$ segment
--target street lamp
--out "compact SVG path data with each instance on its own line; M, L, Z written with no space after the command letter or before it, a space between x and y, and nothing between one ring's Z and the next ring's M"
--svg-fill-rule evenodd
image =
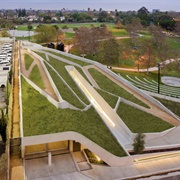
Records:
M160 92L160 63L158 63L158 95Z

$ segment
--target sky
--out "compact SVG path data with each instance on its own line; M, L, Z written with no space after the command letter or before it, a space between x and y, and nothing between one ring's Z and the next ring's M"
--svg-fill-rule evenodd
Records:
M119 11L124 11L133 10L137 11L139 9L144 6L145 7L150 11L152 11L152 9L158 9L161 11L179 11L180 13L180 0L0 0L0 9L15 9L20 8L31 9L29 8L36 9L47 9L51 10L55 9L56 10L60 10L64 8L70 10L74 9L81 10L87 10L87 8L99 10L101 8L108 11L117 9Z

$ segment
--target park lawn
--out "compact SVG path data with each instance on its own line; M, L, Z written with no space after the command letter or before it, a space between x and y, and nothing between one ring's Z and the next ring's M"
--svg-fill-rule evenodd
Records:
M106 24L107 27L112 27L115 25L112 23L104 23L93 22L89 23L59 23L45 24L41 23L44 25L52 26L56 25L60 28L64 27L62 26L67 26L67 27L72 29L75 28L85 27L89 28L93 25L97 27L98 27L102 24ZM18 25L17 30L28 30L27 25ZM33 30L40 24L32 24L33 28Z
M33 62L34 60L32 57L27 54L25 54L24 57L25 62L25 66L26 70L28 70Z
M18 40L29 40L29 37L27 36L25 37L15 37L17 41ZM32 38L31 37L31 39L32 39Z
M118 156L126 156L126 154L113 136L103 122L100 117L92 107L86 111L81 111L69 109L58 109L50 103L47 99L34 89L22 78L22 87L23 121L23 128L24 136L33 136L38 135L55 133L71 131L77 132L83 135L111 153Z
M128 34L126 30L124 29L118 29L114 27L107 28L109 29L107 30L111 31L113 36L117 37L121 36L122 37L128 36Z
M73 38L75 33L73 32L65 32L65 39L69 39Z
M96 69L91 68L90 70L89 68L89 71L92 76L101 89L102 89L117 96L119 96L125 99L133 102L139 105L143 106L147 108L150 108L147 105L135 97L135 96L124 89L109 79L104 75L96 70Z
M167 41L171 47L173 49L180 50L180 37L169 37L168 36ZM179 53L179 55L180 55L180 54Z
M133 133L146 133L161 132L168 129L173 127L174 126L165 121L153 115L140 110L131 106L121 102L117 111L117 113L128 127Z
M35 65L32 70L29 76L29 79L32 81L38 86L42 89L45 89L45 86L42 79L39 69L37 65Z

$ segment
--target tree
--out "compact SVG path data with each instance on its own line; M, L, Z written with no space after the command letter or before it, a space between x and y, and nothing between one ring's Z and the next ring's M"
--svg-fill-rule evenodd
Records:
M180 22L176 22L175 28L175 32L179 35L180 35Z
M122 25L119 19L116 26L117 29L119 29L123 26Z
M45 17L44 15L43 21L46 23L50 23L52 19L51 16L47 15Z
M154 43L152 38L148 38L150 39L144 39L141 41L140 50L140 55L139 60L140 64L143 64L141 65L146 66L147 70L147 74L148 72L148 70L150 66L154 66L156 64L155 57L155 50Z
M113 64L114 63L116 63L116 65L119 61L119 55L120 57L119 49L119 45L116 39L115 38L111 38L106 40L105 40L100 43L99 45L98 52L99 50L97 57L98 62L100 62L108 65L107 66L107 67Z
M139 18L133 18L131 23L126 25L125 29L127 30L134 46L137 46L138 32L142 29L142 25Z
M75 31L74 42L74 44L78 47L79 51L83 54L95 54L97 52L97 48L99 43L99 40L108 38L112 36L110 32L108 31L106 27L96 27L92 26L91 28L83 27L82 27Z
M138 133L135 138L134 141L133 145L134 153L137 154L142 154L145 147L145 139L144 141L145 135L142 133Z
M166 31L170 31L174 30L176 22L175 22L173 18L166 14L162 15L161 15L158 20L158 23L162 28L168 30Z
M1 108L1 113L0 126L0 132L3 142L6 142L7 137L7 133L6 135L7 131L6 133L7 125L7 121L4 115L4 112Z
M44 25L40 25L42 26L37 27L35 31L36 32L36 36L35 34L34 38L36 41L36 42L40 43L44 43L45 41L46 45L49 41L50 42L54 41L57 37L57 32L55 28L55 27Z
M137 16L140 18L142 25L147 26L148 26L150 22L149 19L149 11L144 7L143 7L139 9L137 13Z
M28 23L27 30L28 28L29 34L29 42L30 40L30 32L33 28L34 27L30 24L32 23Z

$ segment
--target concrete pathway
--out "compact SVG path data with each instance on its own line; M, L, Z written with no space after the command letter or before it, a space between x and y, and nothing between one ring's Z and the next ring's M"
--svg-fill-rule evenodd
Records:
M117 70L130 71L134 72L138 72L138 69L137 68L131 69L133 68L124 68L116 67L112 67L112 69ZM159 63L162 64L166 65L171 63L172 62L177 61L175 59L172 59L168 60L164 60L166 61ZM149 69L148 67L148 72L157 71L158 71L158 67L150 67ZM145 69L139 69L139 72L147 72L147 68ZM177 59L180 61L180 58Z
M50 167L48 164L48 157L40 158L35 159L25 160L25 168L26 176L27 180L33 179L34 180L66 180L70 179L75 180L89 180L93 178L90 178L86 175L84 175L81 173L77 171L75 164L72 157L70 153L69 153L67 154L52 156L52 164Z
M97 180L105 180L130 179L134 179L142 177L155 175L165 173L167 172L180 171L180 154L179 156L168 158L161 159L157 160L153 160L137 163L131 165L119 167L111 167L99 166L93 165L93 169L88 171L83 172L83 174L85 174L90 177Z

